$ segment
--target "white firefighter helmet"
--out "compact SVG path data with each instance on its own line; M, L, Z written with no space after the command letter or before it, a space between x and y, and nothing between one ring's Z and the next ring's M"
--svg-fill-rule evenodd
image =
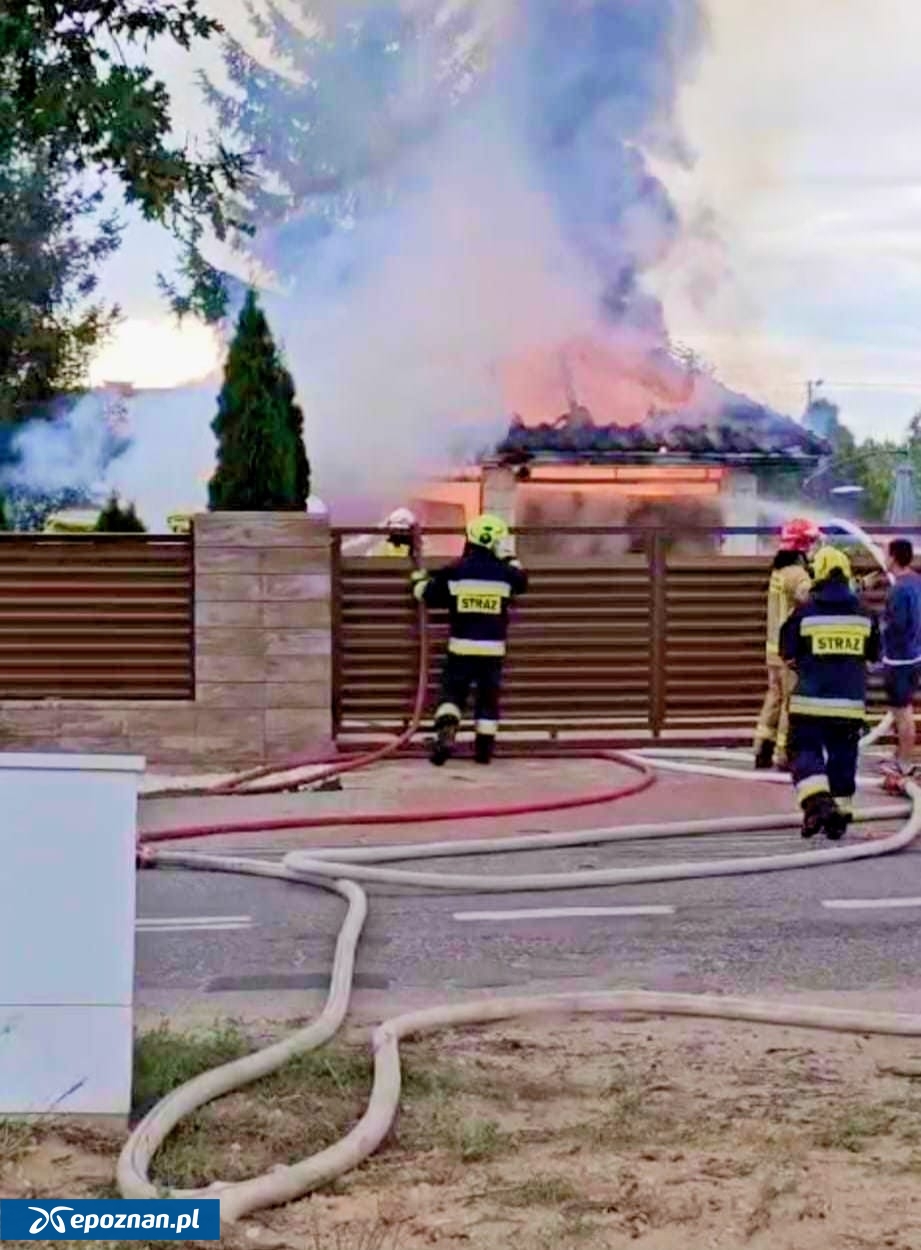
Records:
M408 531L414 528L417 524L415 515L410 509L402 507L396 509L389 514L385 521L385 525L391 532L402 531Z

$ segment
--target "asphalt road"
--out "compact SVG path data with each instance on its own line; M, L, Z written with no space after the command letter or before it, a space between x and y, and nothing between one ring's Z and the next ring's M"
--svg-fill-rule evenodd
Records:
M893 990L916 987L921 957L921 848L882 859L761 875L546 893L472 895L374 890L357 965L356 988L437 998L446 993L491 989L522 990L535 983L575 988L617 986L664 990L761 993ZM178 996L218 1004L221 995L324 989L344 904L339 898L310 886L240 876L162 869L138 876L137 1001ZM490 875L705 859L803 849L794 831L636 843L414 863L412 867ZM555 909L612 909L613 914L547 914ZM855 900L868 901L858 909L826 905ZM496 915L520 910L542 913L531 917ZM915 905L892 907L892 899L913 900Z

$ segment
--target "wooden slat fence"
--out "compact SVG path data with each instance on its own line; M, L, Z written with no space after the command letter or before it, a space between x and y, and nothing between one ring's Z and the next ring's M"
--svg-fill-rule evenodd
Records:
M646 731L753 730L765 687L765 620L769 557L667 558L658 540L650 540L648 555L574 563L534 557L528 565L532 588L513 609L502 716L506 728L545 730ZM408 592L409 563L383 558L347 557L336 560L334 733L395 729L405 722L415 689L416 632L414 603ZM433 643L428 682L429 706L435 697L446 631L444 613L430 613ZM871 678L871 707L881 708L881 681ZM880 608L882 591L871 599Z
M0 699L34 699L46 698L159 700L192 698L194 694L193 635L194 602L192 540L185 535L87 535L1 534L0 539Z

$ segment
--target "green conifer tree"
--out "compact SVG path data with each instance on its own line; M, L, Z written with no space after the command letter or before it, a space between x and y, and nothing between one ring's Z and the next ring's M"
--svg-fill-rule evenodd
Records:
M146 532L146 527L137 515L134 503L129 503L122 508L117 494L113 492L98 517L94 528L96 532L109 533L141 533Z
M253 290L248 292L224 369L224 380L212 428L217 438L217 467L209 485L209 503L211 510L262 511L304 510L309 483L309 467L300 434L304 420L294 400L294 389Z
M311 470L304 442L304 415L296 399L294 383L291 375L287 369L282 366L279 375L279 394L285 409L288 427L294 441L295 471L295 497L298 507L305 508L310 494Z

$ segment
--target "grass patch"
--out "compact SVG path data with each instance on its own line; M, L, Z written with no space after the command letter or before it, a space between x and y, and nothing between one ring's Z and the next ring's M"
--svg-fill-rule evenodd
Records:
M170 1187L198 1187L215 1178L238 1180L264 1170L276 1163L292 1163L334 1143L354 1126L365 1107L371 1083L371 1060L365 1051L325 1048L295 1057L281 1070L192 1115L172 1133L154 1159L155 1180ZM225 1055L231 1048L225 1043L222 1049Z
M139 1117L172 1090L208 1070L243 1056L252 1049L242 1032L232 1024L203 1034L177 1033L164 1025L140 1035L135 1038L132 1099L134 1116Z
M496 1195L504 1204L516 1208L529 1208L537 1206L555 1207L579 1200L579 1194L575 1187L567 1178L549 1175L538 1175L517 1186L502 1190Z
M630 1084L609 1095L603 1100L601 1113L569 1132L594 1147L624 1152L660 1146L685 1144L707 1133L707 1121L704 1113L697 1107L686 1113L670 1098L668 1105L663 1105L661 1098L647 1092L637 1084Z
M449 1145L462 1162L476 1162L494 1158L502 1149L507 1136L501 1133L496 1121L475 1119L461 1122L449 1136Z
M166 1187L199 1187L215 1179L240 1180L278 1164L293 1163L329 1146L349 1132L365 1110L372 1083L372 1059L366 1047L331 1046L297 1056L277 1072L194 1113L172 1133L153 1161L152 1180ZM501 1136L495 1123L479 1121L454 1122L448 1112L450 1097L471 1087L476 1078L441 1060L427 1047L414 1048L403 1065L403 1111L417 1131L408 1134L417 1144L427 1139L432 1146L443 1144L465 1163L490 1157L500 1148ZM134 1083L135 1116L145 1112L169 1091L203 1072L251 1052L249 1039L235 1026L227 1026L209 1033L180 1034L163 1027L137 1038Z
M495 1120L476 1118L460 1119L456 1108L444 1099L422 1099L414 1102L409 1099L399 1114L394 1138L395 1144L401 1152L417 1154L436 1153L443 1156L443 1162L472 1163L494 1159L512 1148L517 1140L515 1134L503 1132ZM385 1154L380 1161L383 1166L403 1166L399 1159Z
M25 1121L9 1120L0 1120L0 1170L16 1162L25 1155L36 1140L36 1132L33 1124Z
M853 1153L860 1153L868 1140L887 1134L893 1127L898 1117L894 1111L882 1105L858 1105L837 1111L813 1136L813 1143L822 1149L847 1151Z

